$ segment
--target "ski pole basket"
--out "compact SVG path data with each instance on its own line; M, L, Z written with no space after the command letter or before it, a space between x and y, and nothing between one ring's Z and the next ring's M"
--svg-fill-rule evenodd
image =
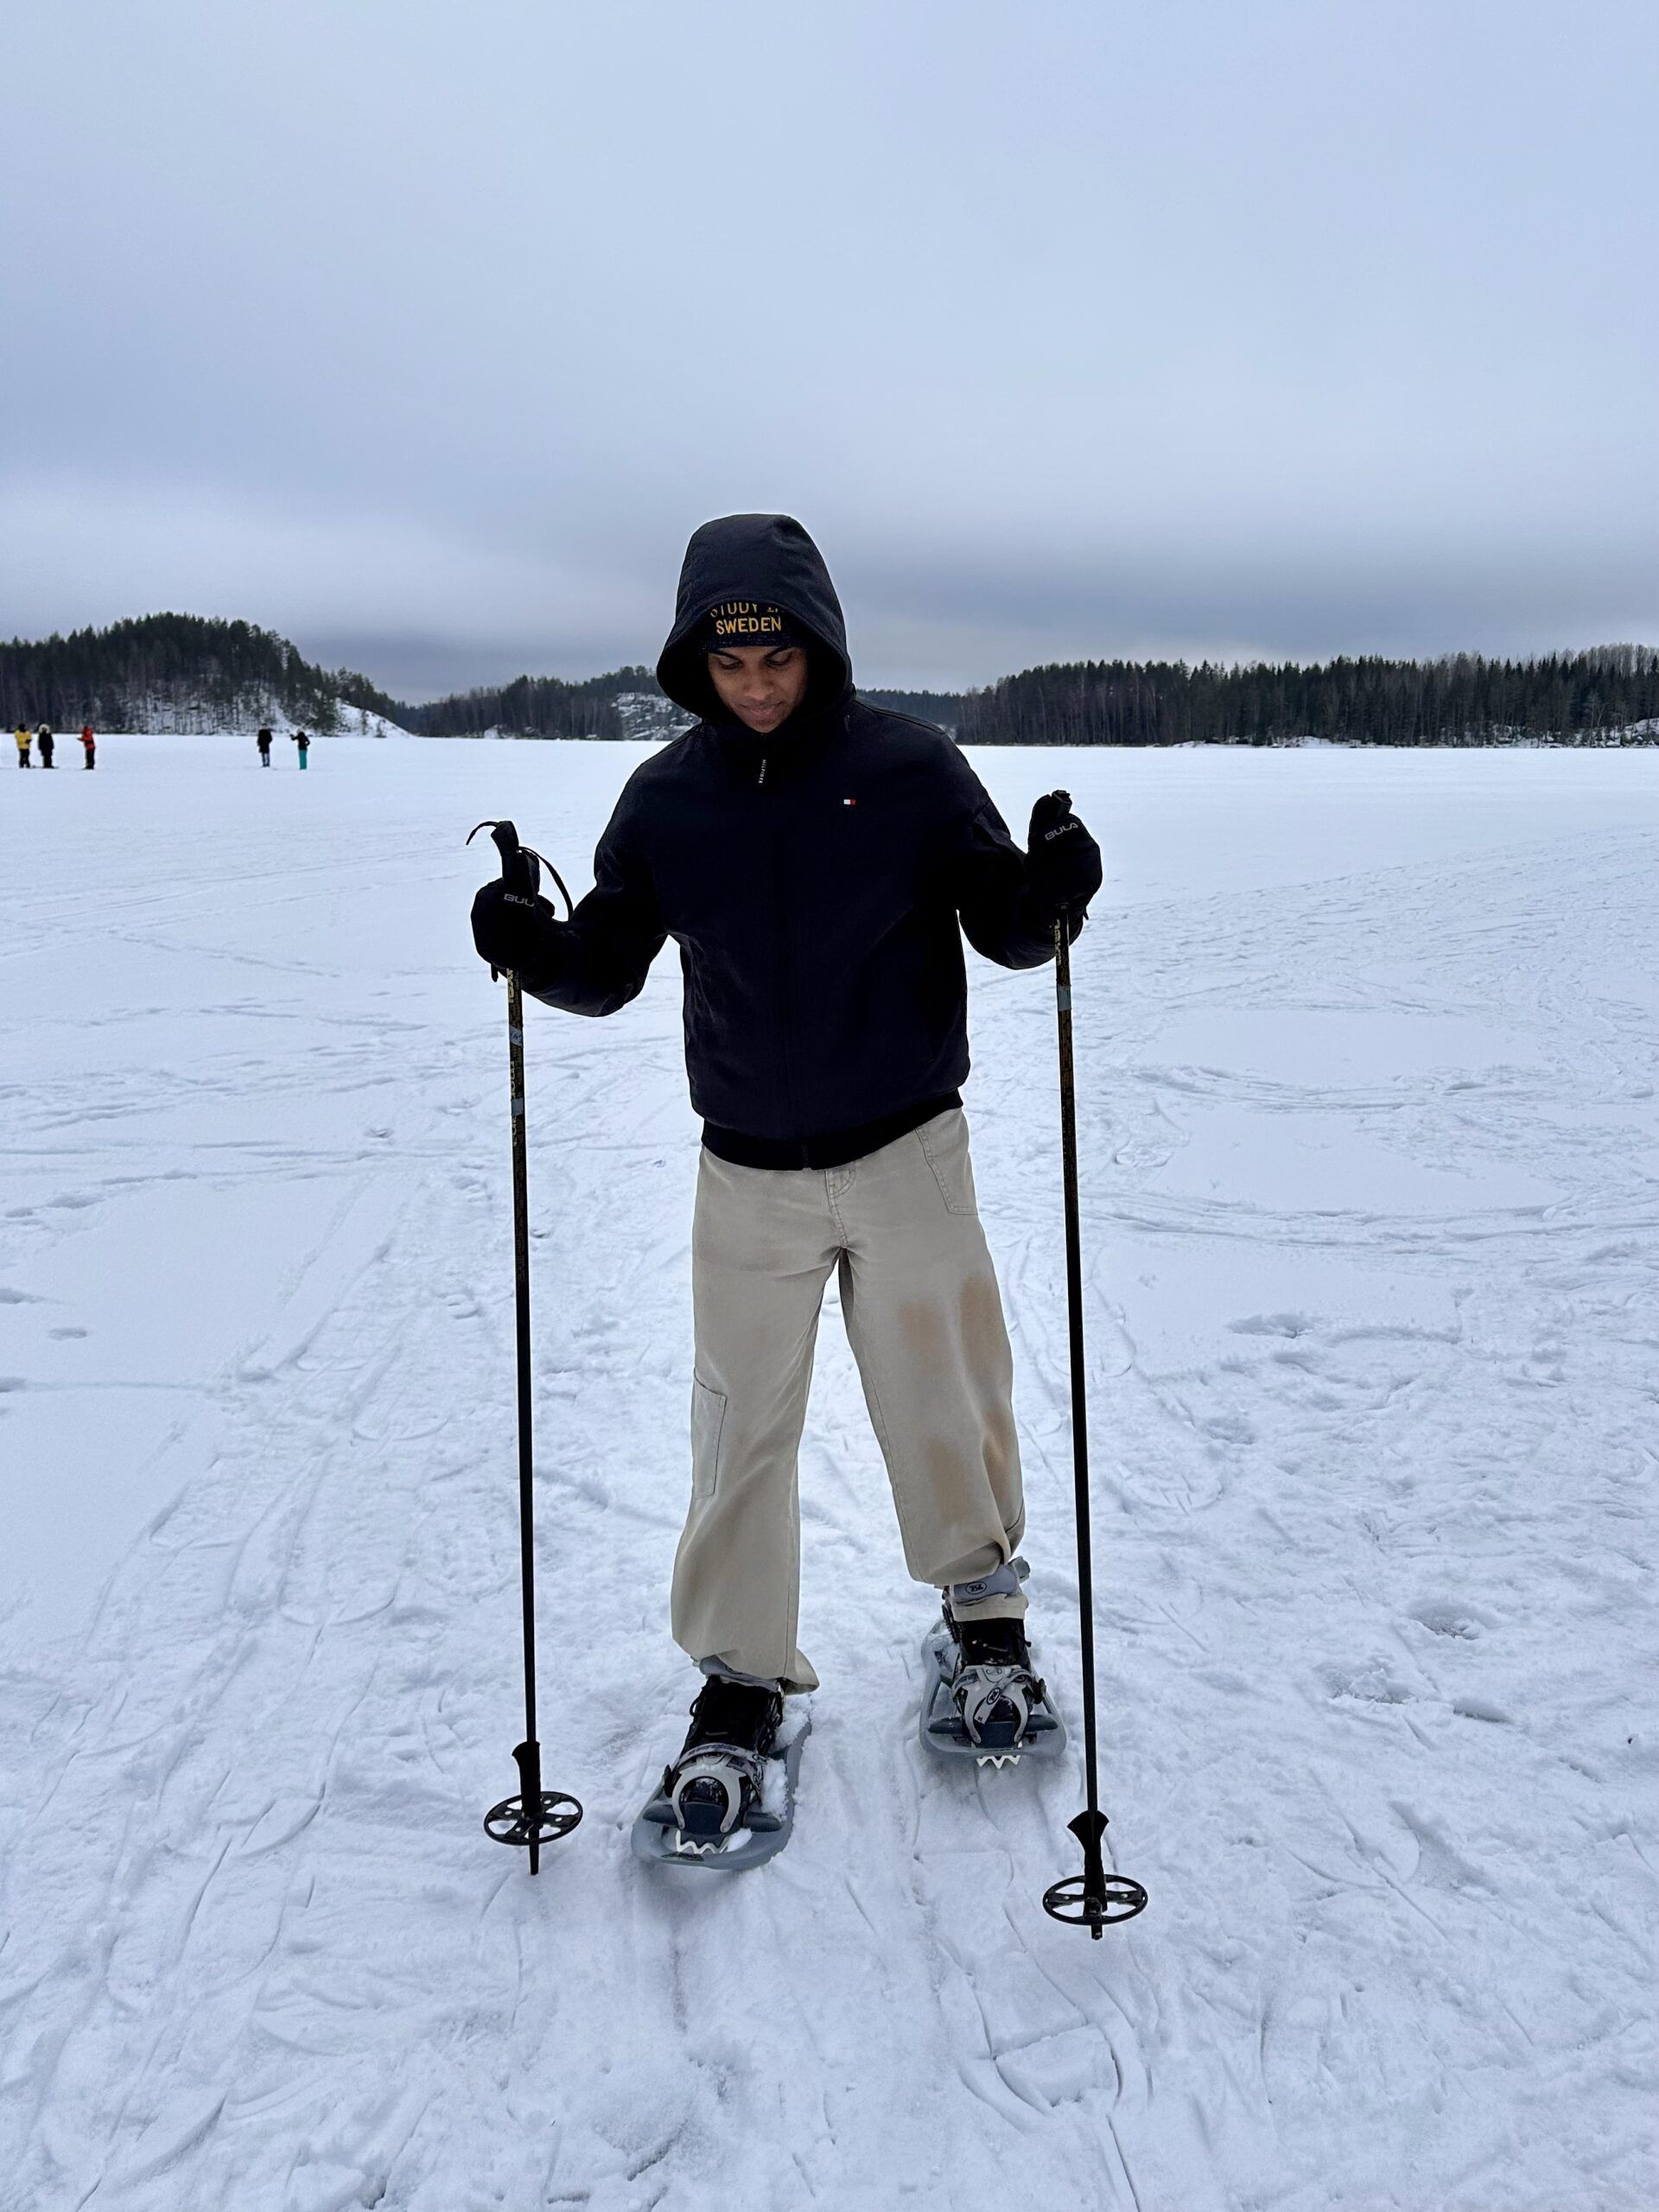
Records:
M1067 1825L1084 1845L1085 1865L1084 1874L1067 1878L1050 1886L1042 1897L1045 1910L1051 1917L1069 1924L1086 1926L1098 1941L1104 1928L1133 1918L1147 1907L1147 1893L1138 1881L1104 1869L1101 1842L1107 1822L1104 1814L1084 1812Z
M516 1745L513 1755L522 1779L520 1794L495 1804L485 1816L485 1831L494 1840L507 1846L529 1849L531 1853L531 1871L536 1872L540 1845L567 1835L583 1818L581 1803L567 1793L542 1789L539 1744L529 1742ZM537 1808L533 1821L525 1808Z

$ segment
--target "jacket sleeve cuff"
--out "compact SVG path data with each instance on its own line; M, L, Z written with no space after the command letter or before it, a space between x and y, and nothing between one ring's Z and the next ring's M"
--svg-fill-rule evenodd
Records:
M566 972L563 925L556 922L540 932L537 944L515 969L521 988L531 995L539 998L557 988Z

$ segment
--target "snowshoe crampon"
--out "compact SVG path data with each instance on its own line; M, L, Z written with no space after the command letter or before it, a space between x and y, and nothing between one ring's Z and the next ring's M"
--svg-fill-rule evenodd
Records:
M1045 1684L1036 1674L1019 1623L988 1623L959 1634L948 1615L934 1627L924 1644L924 1688L920 1727L922 1743L938 1756L1000 1767L1028 1759L1047 1762L1065 1750L1066 1731Z
M803 1706L785 1712L774 1728L760 1730L760 1741L722 1741L716 1726L702 1726L706 1691L694 1709L694 1725L686 1746L632 1824L632 1853L645 1863L736 1872L757 1866L783 1851L792 1829L800 1758L811 1722ZM758 1732L746 1729L731 1733L747 1737Z

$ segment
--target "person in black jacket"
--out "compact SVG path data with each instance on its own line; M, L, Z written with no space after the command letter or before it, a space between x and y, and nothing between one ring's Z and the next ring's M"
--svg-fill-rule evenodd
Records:
M817 547L791 517L747 514L706 524L690 541L658 678L666 695L700 719L633 772L598 844L594 886L568 923L494 882L479 892L472 917L477 951L550 1007L601 1017L628 1004L669 937L680 950L690 1096L704 1123L694 1239L693 1499L676 1563L671 1618L676 1638L720 1689L717 1734L768 1740L785 1692L810 1689L817 1679L796 1643L799 1541L796 1469L820 1299L832 1269L894 1494L910 1573L941 1590L964 1649L1029 1672L1023 1590L1011 1562L1025 1524L1007 1336L975 1200L960 1089L969 1071L963 936L985 957L1014 969L1047 963L1062 915L1074 938L1102 875L1098 850L1060 792L1038 803L1029 856L1018 849L972 768L944 731L861 702L853 687L842 610Z

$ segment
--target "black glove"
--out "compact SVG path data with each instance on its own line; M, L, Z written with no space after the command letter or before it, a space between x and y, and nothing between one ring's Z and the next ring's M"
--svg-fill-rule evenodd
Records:
M1083 909L1100 887L1103 874L1101 851L1086 829L1072 812L1070 794L1058 790L1039 798L1033 809L1028 836L1027 879L1033 898L1057 912L1064 909Z
M478 891L472 907L472 925L476 950L493 969L519 974L545 970L557 962L557 940L564 927L547 899L515 889L499 879L487 882Z

